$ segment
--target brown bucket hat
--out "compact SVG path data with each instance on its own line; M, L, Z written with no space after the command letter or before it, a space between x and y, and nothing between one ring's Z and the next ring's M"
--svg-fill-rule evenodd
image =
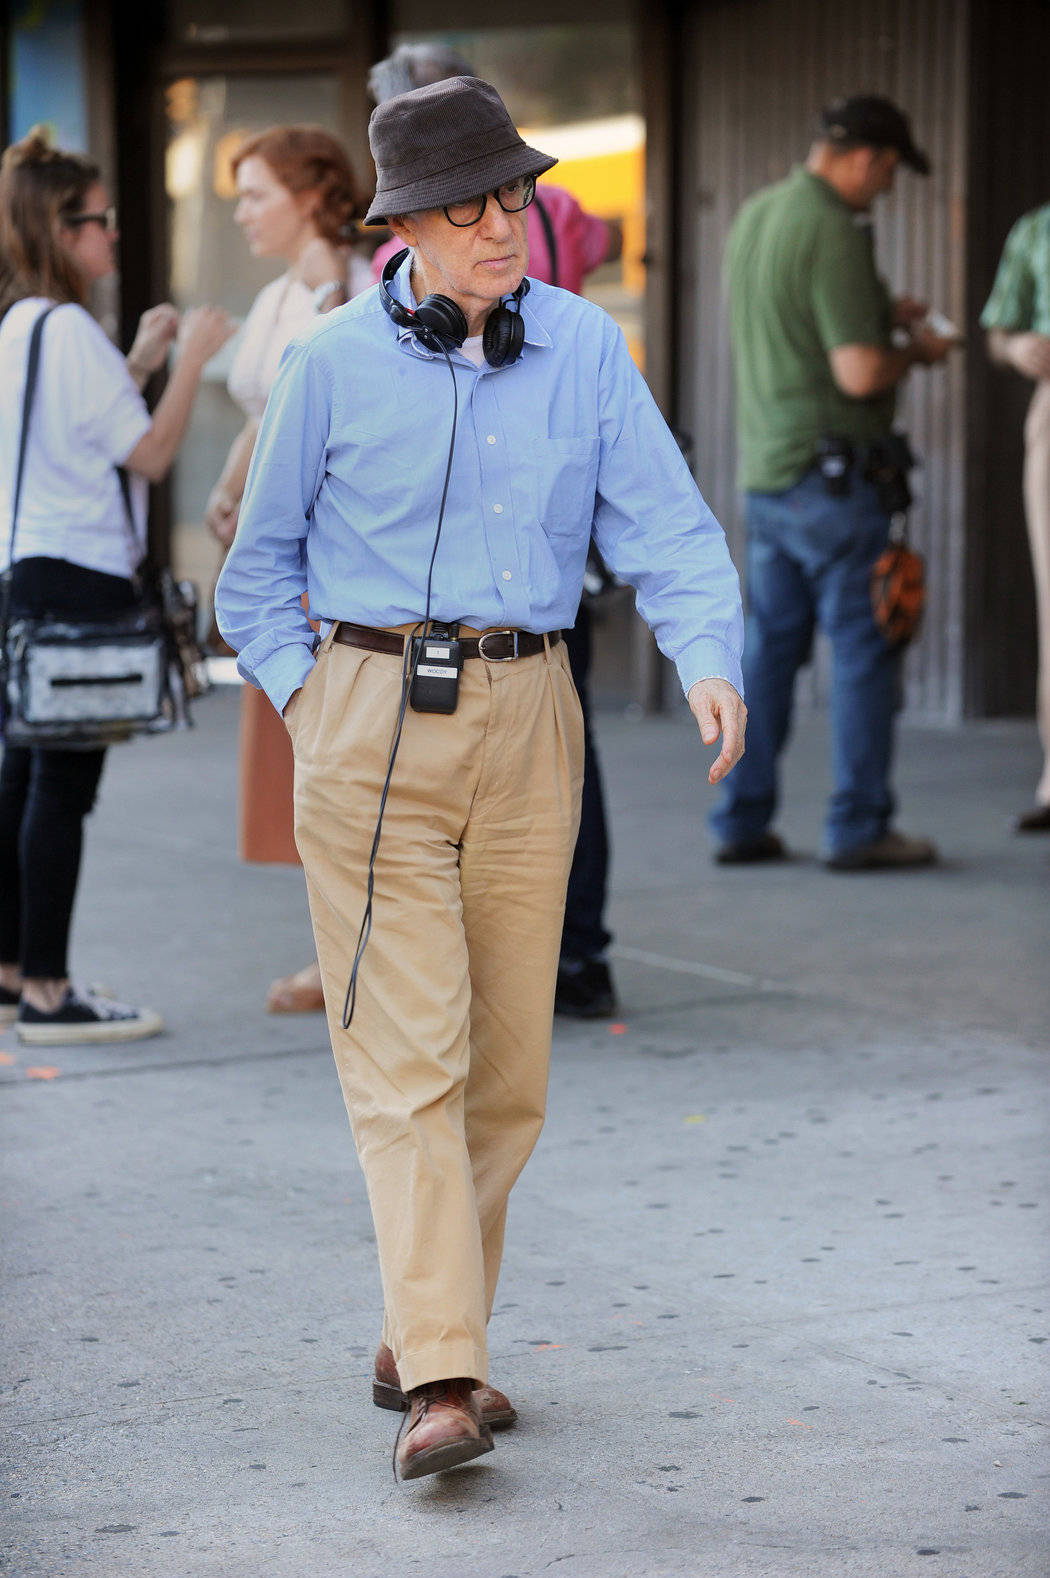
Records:
M452 77L394 97L376 107L369 122L369 139L378 174L377 190L364 223L382 224L389 216L436 208L481 195L523 175L539 176L558 161L523 143L496 89L478 77Z

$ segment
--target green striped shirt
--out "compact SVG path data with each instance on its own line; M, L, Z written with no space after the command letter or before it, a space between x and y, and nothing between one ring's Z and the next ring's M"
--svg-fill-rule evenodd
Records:
M1050 337L1050 203L1023 216L1015 223L1006 240L991 294L981 316L981 327L1012 332L1033 332Z

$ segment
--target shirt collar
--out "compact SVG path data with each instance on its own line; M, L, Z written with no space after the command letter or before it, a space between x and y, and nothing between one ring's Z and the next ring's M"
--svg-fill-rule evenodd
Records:
M525 329L525 344L539 348L553 348L553 342L530 305L528 293L521 301L521 312ZM403 306L411 310L415 308L417 304L411 285L411 274L412 258L410 254L400 266L389 287L391 295ZM397 326L398 343L411 353L430 360L441 354L425 347L407 326ZM508 296L503 299L509 303L512 297ZM487 364L483 364L482 371L487 370Z
M831 206L846 210L851 214L857 212L845 200L829 181L801 164L795 167L795 176L799 183L808 186Z

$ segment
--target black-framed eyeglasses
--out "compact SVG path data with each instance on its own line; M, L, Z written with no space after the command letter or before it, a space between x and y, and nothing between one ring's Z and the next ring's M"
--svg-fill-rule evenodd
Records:
M80 212L63 215L63 223L69 227L78 227L97 222L109 234L115 233L117 229L117 211L115 207L111 206L103 211Z
M536 180L535 176L523 176L501 186L493 191L464 201L444 206L443 211L448 221L455 226L465 228L480 222L485 211L489 197L493 197L505 213L518 213L531 204L535 196Z

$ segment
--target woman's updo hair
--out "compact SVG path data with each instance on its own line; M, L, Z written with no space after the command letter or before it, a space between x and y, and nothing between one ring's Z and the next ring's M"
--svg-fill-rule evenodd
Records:
M262 158L280 182L295 194L316 189L319 201L314 217L322 237L332 243L347 243L351 233L351 221L365 212L366 206L348 155L338 140L318 125L282 125L271 128L248 139L240 146L232 162L234 174L245 159L252 156Z
M60 243L59 230L63 219L81 211L86 193L101 179L99 167L83 155L53 149L45 128L37 126L19 142L7 148L0 162L0 315L16 300L37 294L61 302L84 302L87 288L77 268Z

